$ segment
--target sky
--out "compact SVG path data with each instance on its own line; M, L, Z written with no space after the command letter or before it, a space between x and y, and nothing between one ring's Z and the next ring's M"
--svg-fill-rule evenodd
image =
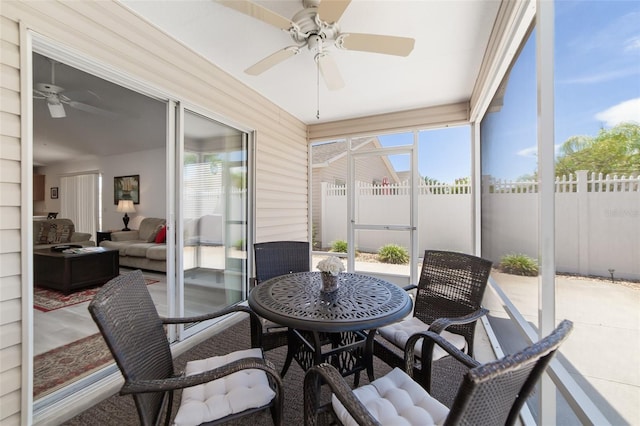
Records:
M596 136L600 129L612 127L624 121L640 122L640 0L609 1L560 0L555 2L555 77L554 81L555 99L555 147L559 146L571 136L585 135ZM483 149L482 172L503 179L515 179L535 172L537 131L535 37L534 30L511 71L503 106L499 112L487 116L483 123L483 143L491 136L491 142ZM470 175L469 126L421 132L419 147L419 174L445 182L452 182L457 178ZM383 145L396 145L398 139L412 141L409 135L379 137ZM408 170L407 161L391 160L397 170Z

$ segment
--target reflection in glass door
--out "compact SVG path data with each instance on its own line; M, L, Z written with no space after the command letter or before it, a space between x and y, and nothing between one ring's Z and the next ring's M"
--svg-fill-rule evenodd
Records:
M184 297L184 315L195 315L215 311L242 300L246 273L247 195L247 139L245 133L185 109L184 113L183 138L182 174L178 192L180 197L181 238L177 239L179 245L182 239L182 266L180 270Z

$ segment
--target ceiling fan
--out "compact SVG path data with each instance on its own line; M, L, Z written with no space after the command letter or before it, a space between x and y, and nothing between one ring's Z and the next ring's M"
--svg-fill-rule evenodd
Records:
M36 83L33 92L34 99L41 99L46 101L50 114L52 118L66 118L65 104L73 108L90 113L105 116L115 117L119 115L111 111L94 106L77 100L73 100L72 97L82 97L84 101L90 97L101 98L96 94L89 90L82 92L68 92L69 96L64 94L65 88L55 85L55 68L56 62L50 59L51 65L51 83Z
M328 43L333 43L338 49L361 51L400 56L408 56L413 49L415 40L411 38L385 35L341 32L338 22L352 0L302 0L303 9L297 13L290 19L285 18L274 12L249 0L217 0L222 4L288 32L296 44L280 50L261 60L244 71L248 74L257 76L283 61L299 53L305 46L316 54L314 58L328 88L334 90L344 87L344 83L336 63L325 48Z

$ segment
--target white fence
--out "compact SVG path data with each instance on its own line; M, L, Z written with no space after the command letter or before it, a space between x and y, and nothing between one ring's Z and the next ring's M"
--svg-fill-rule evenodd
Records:
M556 180L556 265L559 272L609 277L612 269L616 278L640 279L640 177L606 176L591 174L583 171L574 176ZM534 258L538 258L538 182L508 182L486 178L483 182L482 209L483 256L497 263L504 254L521 253ZM422 183L418 191L418 213L419 254L427 248L472 252L472 198L470 185L429 185ZM357 224L409 225L409 186L400 184L384 186L360 183L356 188L355 219ZM335 240L347 240L347 202L345 188L323 183L320 233L318 237L326 248ZM407 232L382 230L378 231L360 231L356 233L357 249L374 252L384 245L392 242L409 248L409 238Z

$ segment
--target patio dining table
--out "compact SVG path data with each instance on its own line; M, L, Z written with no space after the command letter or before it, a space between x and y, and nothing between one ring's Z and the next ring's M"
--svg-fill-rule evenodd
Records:
M256 286L249 294L248 303L258 315L287 327L289 334L287 356L282 373L283 377L294 358L306 372L311 366L324 362L332 363L343 376L356 373L366 369L369 379L373 381L373 343L377 328L400 320L411 312L412 302L406 292L397 285L375 277L354 273L339 273L339 288L331 293L322 292L321 272L300 272L275 277Z

